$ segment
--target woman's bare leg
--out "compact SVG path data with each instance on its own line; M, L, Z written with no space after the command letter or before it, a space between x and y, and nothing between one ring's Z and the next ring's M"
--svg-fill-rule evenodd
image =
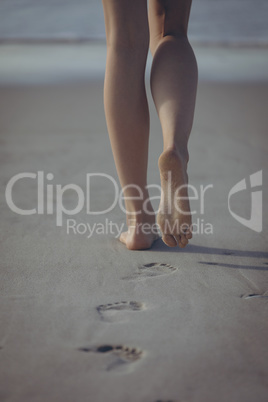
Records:
M153 61L151 75L151 91L160 120L163 133L163 152L159 159L162 194L157 221L160 226L163 236L163 240L167 245L184 247L192 236L191 231L191 216L187 188L188 178L187 174L188 152L187 145L193 121L197 82L197 66L194 54L187 38L187 28L191 5L191 0L149 0L150 47L153 55Z
M146 190L149 130L149 115L144 80L144 74L149 45L149 32L146 0L103 0L107 42L107 60L104 90L104 104L108 130L118 175L122 188L129 186L124 192L125 202L127 213L127 222L129 230L121 235L120 239L130 249L145 249L151 246L156 237L148 227L155 223L155 217L151 202L146 203L147 213L143 209L143 201L149 198L148 191Z

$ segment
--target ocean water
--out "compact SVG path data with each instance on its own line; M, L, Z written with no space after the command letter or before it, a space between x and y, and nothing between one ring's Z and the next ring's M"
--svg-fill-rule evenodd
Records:
M7 40L21 41L34 40L52 40L73 41L101 39L105 39L105 31L101 0L0 0L0 40L3 42ZM268 46L268 0L193 0L189 28L189 37L193 42L203 44L244 45Z

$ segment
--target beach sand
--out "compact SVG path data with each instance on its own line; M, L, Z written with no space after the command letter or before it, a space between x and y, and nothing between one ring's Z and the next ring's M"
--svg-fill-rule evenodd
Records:
M102 103L103 77L95 75L75 79L31 84L25 72L26 83L1 83L1 235L0 357L1 361L0 400L11 402L71 402L75 401L110 402L154 402L158 401L187 402L266 402L268 393L268 371L267 324L268 296L267 203L264 192L262 232L258 233L240 224L228 211L228 194L234 185L245 178L248 189L233 197L232 212L249 219L251 206L249 176L263 170L263 191L267 189L267 106L268 82L251 80L237 82L231 81L201 80L199 84L195 120L189 146L190 151L189 180L201 196L200 185L210 186L204 196L204 212L199 199L191 202L198 231L185 249L170 249L158 240L149 251L128 251L113 234L109 222L119 226L124 223L124 215L117 204L110 212L100 216L86 213L86 208L74 216L63 215L62 227L56 225L56 213L22 216L10 210L5 199L5 189L12 176L22 172L54 174L52 181L45 178L45 188L49 184L62 186L73 183L86 190L86 174L99 172L111 176L118 182L108 138ZM150 97L151 127L148 184L160 184L157 161L162 148L161 129ZM104 177L95 177L90 184L90 211L105 210L115 198L115 185ZM14 185L13 200L22 209L37 208L37 178L25 178ZM67 233L68 218L95 228L107 225L109 233L80 234L71 230ZM75 208L77 200L73 190L64 194L64 208ZM213 234L204 231L212 226ZM160 195L154 188L151 195Z

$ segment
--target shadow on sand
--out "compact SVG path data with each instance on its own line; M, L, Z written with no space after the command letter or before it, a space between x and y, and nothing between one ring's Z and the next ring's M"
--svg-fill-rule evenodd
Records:
M189 244L184 249L177 247L172 248L167 246L163 243L161 239L158 239L153 245L150 250L157 252L166 252L196 254L220 255L231 256L247 257L252 258L268 258L268 252L257 251L241 250L221 248L216 248L210 247L198 246ZM236 266L232 264L228 264L210 263L207 262L206 264L228 266L231 268ZM263 270L267 270L268 268L264 267L258 267ZM263 263L268 266L268 261L267 263ZM251 266L247 268L252 268Z

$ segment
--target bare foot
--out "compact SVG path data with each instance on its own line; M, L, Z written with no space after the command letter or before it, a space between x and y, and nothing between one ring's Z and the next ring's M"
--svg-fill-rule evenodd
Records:
M187 167L187 161L184 161L175 149L168 149L161 154L158 162L160 173L162 192L157 221L162 233L162 239L164 243L171 247L174 247L178 245L183 248L188 244L188 240L192 238L191 227L191 217L187 186L188 182Z
M128 249L133 250L138 250L147 249L151 247L154 241L158 239L159 237L157 226L155 222L155 217L141 217L140 215L138 219L128 219L128 231L121 233L119 240L125 244Z

